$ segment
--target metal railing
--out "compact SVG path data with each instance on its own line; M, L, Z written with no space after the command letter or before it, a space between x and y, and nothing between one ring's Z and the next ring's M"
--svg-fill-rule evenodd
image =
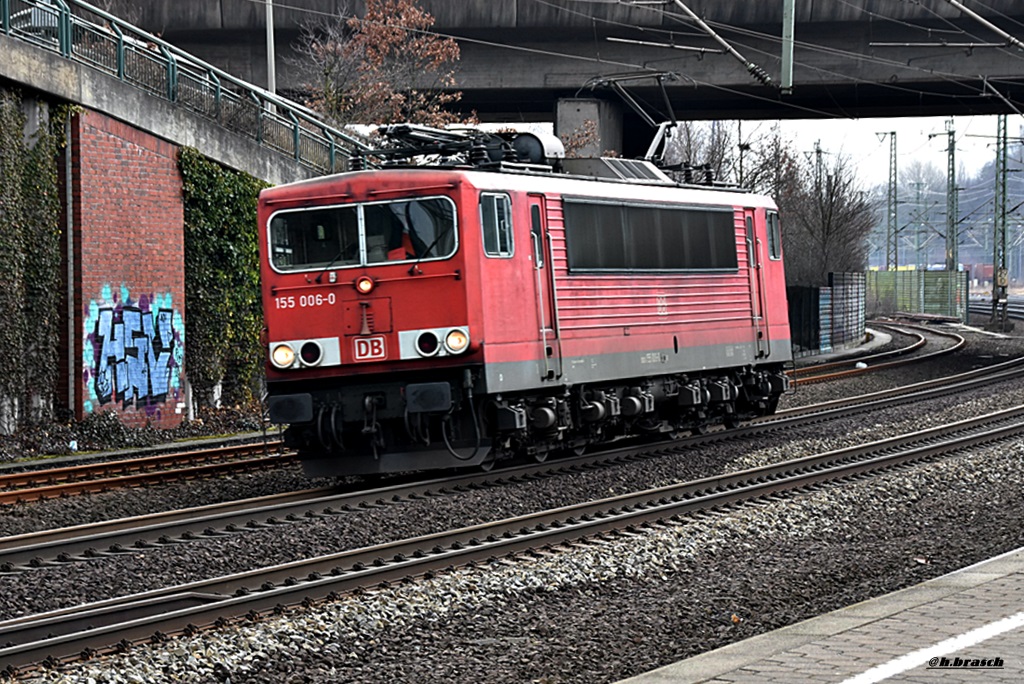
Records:
M0 0L0 27L7 36L27 42L113 76L124 82L209 119L268 148L292 157L299 163L322 173L331 173L345 169L346 158L368 150L359 140L325 124L309 109L235 77L100 9L79 0Z

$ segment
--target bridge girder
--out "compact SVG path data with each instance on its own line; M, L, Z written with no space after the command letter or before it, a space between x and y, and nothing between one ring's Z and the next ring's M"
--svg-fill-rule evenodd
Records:
M484 121L551 121L559 98L589 96L613 99L611 92L591 92L584 87L594 77L626 72L675 72L680 80L666 85L673 109L681 120L960 115L1011 112L1011 105L992 92L993 88L1024 111L1024 53L1016 48L986 47L1006 40L942 0L918 4L892 0L866 0L862 4L798 1L793 92L785 96L754 81L742 65L725 54L683 52L670 46L719 47L693 25L666 14L618 3L588 4L555 1L419 0L419 4L436 17L435 31L459 37L462 56L456 70L463 111L476 111ZM205 60L254 83L265 83L267 74L261 14L234 0L212 0L198 16L164 0L149 2L141 23L159 21L164 38ZM778 82L781 71L781 4L691 0L686 3L710 22L719 33ZM277 21L277 83L284 92L301 93L302 86L293 61L301 15L285 12ZM1014 0L990 0L978 11L1010 33L1024 24L1024 4ZM630 91L657 110L663 101L653 80L647 85L637 82ZM312 9L336 11L337 2L303 0ZM610 42L608 37L664 43L667 47ZM638 125L627 112L626 130ZM207 6L220 5L219 14Z

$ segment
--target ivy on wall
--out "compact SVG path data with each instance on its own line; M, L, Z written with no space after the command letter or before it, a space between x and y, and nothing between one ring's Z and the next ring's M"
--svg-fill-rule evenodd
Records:
M246 404L254 400L263 369L263 356L260 335L263 324L260 299L256 211L258 194L267 184L245 173L228 170L206 159L195 149L182 147L179 160L184 187L186 323L188 344L186 350L185 367L198 403L208 403L217 384L222 382L222 400L229 404Z
M64 139L64 123L70 112L69 107L50 107L34 101L25 102L17 91L0 89L0 317L0 401L4 402L7 420L16 415L19 423L47 420L52 417L57 369L59 326L64 317L60 307L62 292L60 212L61 208L57 169L58 153ZM38 107L40 125L36 131L26 136L26 107Z

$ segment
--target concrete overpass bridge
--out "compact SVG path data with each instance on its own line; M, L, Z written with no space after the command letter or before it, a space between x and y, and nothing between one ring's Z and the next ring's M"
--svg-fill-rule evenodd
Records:
M680 78L667 84L668 97L680 119L857 117L996 113L1024 109L1024 4L1018 0L796 0L793 87L789 94L757 82L734 56L713 52L721 46L696 26L673 0L660 2L621 0L418 0L436 18L435 31L458 38L462 53L457 76L464 107L491 121L550 121L559 98L586 96L618 101L611 92L584 88L595 77L625 73L674 72ZM112 11L119 11L178 46L248 81L266 83L264 5L250 0L210 0L200 3L112 0ZM685 4L778 85L782 71L783 0L685 0ZM333 0L276 0L275 21L278 88L285 91L301 89L291 57L302 26L319 17L336 13L344 3ZM654 81L635 81L630 89L640 99L658 106L663 102ZM361 13L364 1L348 3Z

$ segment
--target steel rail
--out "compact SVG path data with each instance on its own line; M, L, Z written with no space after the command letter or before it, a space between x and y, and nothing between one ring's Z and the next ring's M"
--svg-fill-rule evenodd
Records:
M871 354L854 356L838 361L815 364L795 368L787 373L792 377L797 377L810 374L824 370L830 370L836 368L845 368L858 362L868 362L907 354L919 349L927 344L927 339L919 332L911 332L892 325L884 325L874 324L874 327L889 329L913 337L914 341L910 345L893 350Z
M1024 434L1024 405L980 417L867 444L725 475L628 494L474 526L177 586L0 623L0 641L12 644L0 650L0 662L6 662L12 675L19 668L65 661L123 649L134 643L165 640L169 634L190 634L204 628L224 626L239 618L254 620L271 613L387 582L422 576L453 566L545 549L665 520L678 521L683 515L813 487L825 483L877 472L972 447L995 442Z
M875 407L879 402L911 395L916 400L941 396L956 391L968 390L989 384L1018 378L1024 375L1024 356L1003 362L953 375L846 398L778 411L772 415L754 419L749 425L758 425L786 420L792 417L814 414L824 415L831 411L848 409L858 406Z
M171 481L202 478L237 472L276 467L295 461L298 457L293 452L276 455L246 459L239 459L201 465L96 479L78 480L35 488L0 491L0 504L9 504L67 496L73 494L104 492L114 489L134 487Z
M33 486L91 479L104 475L136 472L175 465L183 462L198 463L223 460L281 446L281 440L263 442L231 445L184 452L168 452L147 456L109 461L98 461L54 468L24 470L0 475L0 489L12 489L18 487Z
M402 483L358 492L340 492L334 487L313 489L94 523L0 538L0 576L34 568L49 567L77 561L87 561L164 546L276 526L306 519L339 515L418 499L434 497L581 470L641 456L635 446L598 454L486 472L478 472L409 483Z
M873 365L863 368L848 368L842 371L821 374L810 377L793 377L794 384L808 384L858 375L926 360L953 353L967 344L964 337L956 333L927 329L928 332L938 336L951 338L957 340L954 345L909 358L905 358ZM822 370L847 366L865 361L873 357L866 357L854 357L844 361L799 369L808 373ZM876 358L890 356L899 353L906 353L923 345L923 343L894 352L887 352L875 355ZM902 327L915 328L922 330L926 329L920 326L906 325Z

